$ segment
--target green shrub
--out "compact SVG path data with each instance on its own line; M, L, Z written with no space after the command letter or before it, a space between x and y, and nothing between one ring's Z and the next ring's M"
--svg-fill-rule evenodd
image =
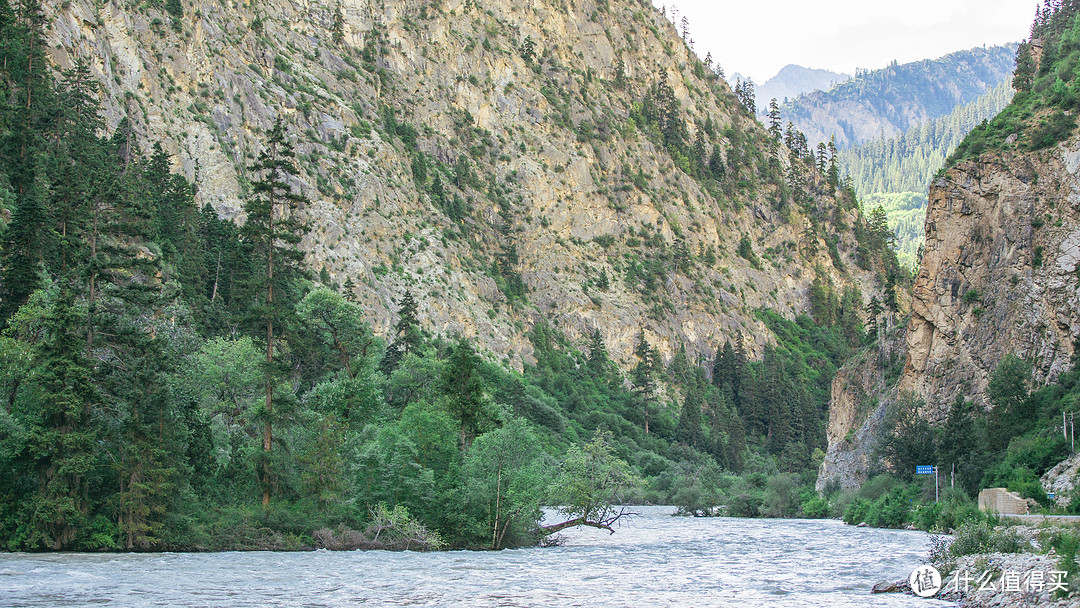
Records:
M1037 150L1051 146L1069 137L1076 126L1075 118L1066 114L1059 109L1048 119L1041 122L1031 133L1029 146L1030 150Z
M902 487L897 487L873 503L869 516L868 523L876 527L884 527L899 528L910 521L912 501L908 496L909 492Z
M993 530L986 521L970 521L961 525L957 530L954 540L949 549L950 554L956 557L973 554L985 553L989 550L991 537Z
M867 500L860 498L854 498L847 506L844 510L843 517L844 522L851 525L856 525L867 521L867 516L870 509L870 504Z

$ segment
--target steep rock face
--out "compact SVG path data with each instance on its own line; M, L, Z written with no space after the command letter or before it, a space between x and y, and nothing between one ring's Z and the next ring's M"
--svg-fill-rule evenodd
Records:
M295 145L301 178L293 185L312 201L303 212L314 228L302 244L311 268L326 271L338 285L351 278L376 333L392 327L399 297L410 288L420 303L420 320L430 333L470 337L491 354L518 367L532 356L527 332L545 318L577 341L599 327L613 357L627 364L642 332L666 359L684 342L693 361L708 356L728 337L743 334L752 353L772 339L751 311L763 306L790 316L806 309L806 289L818 272L838 285L854 279L833 263L822 226L855 224L859 211L837 207L816 174L803 181L810 202L794 209L777 204L777 186L765 183L764 132L737 103L729 88L702 67L663 17L647 3L480 0L303 1L269 0L249 4L223 0L185 1L177 19L154 7L74 0L48 6L53 60L62 70L83 59L100 81L108 128L114 131L123 118L145 150L158 141L198 188L197 200L243 222L242 202L250 177L245 168L261 149L264 133L281 117ZM663 78L669 85L689 137L727 162L731 184L707 186L687 173L695 158L673 157L633 114ZM735 253L741 235L749 236L763 264L755 265ZM527 289L526 301L514 300L505 286L509 275L518 275ZM851 265L852 235L840 231L835 251Z
M930 189L926 223L926 243L921 267L912 290L910 317L902 344L884 344L882 348L899 353L904 363L902 374L876 386L871 366L865 366L865 353L845 364L834 381L828 432L829 447L817 481L820 489L834 479L844 487L856 487L875 464L870 459L885 406L907 390L926 401L922 414L935 424L943 421L957 394L984 408L989 407L987 389L991 373L1009 352L1033 363L1034 383L1050 382L1071 366L1075 340L1080 334L1080 292L1077 285L1080 260L1080 138L1073 136L1052 148L1036 152L1012 151L988 153L950 168ZM873 411L858 406L871 395L881 406ZM1058 474L1043 479L1046 487L1059 487Z
M869 471L876 467L873 451L887 408L897 399L896 376L906 357L906 327L900 326L886 336L875 346L865 349L849 360L838 372L832 383L827 430L828 449L818 474L817 489L823 491L834 485L842 489L858 488L866 478Z
M1008 152L989 155L954 166L931 187L926 222L926 244L921 268L913 289L911 319L908 334L908 360L899 388L925 397L931 421L942 419L947 406L958 393L986 407L986 390L991 372L1006 354L1012 353L1033 363L1036 382L1052 381L1070 365L1075 337L1080 334L1077 266L1080 261L1080 142L1074 137L1051 149L1029 153Z

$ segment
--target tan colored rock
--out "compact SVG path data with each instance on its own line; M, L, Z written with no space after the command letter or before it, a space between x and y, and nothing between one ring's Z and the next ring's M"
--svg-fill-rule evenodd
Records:
M197 201L240 223L250 162L261 152L265 132L282 116L295 146L300 176L293 186L312 201L303 211L314 230L302 243L309 265L342 284L349 277L375 331L384 335L395 321L398 300L408 287L416 295L424 328L437 335L474 337L491 356L519 367L531 359L530 329L548 320L575 341L600 328L613 358L630 366L637 337L644 331L667 359L685 342L692 361L709 359L723 340L744 335L753 354L774 340L753 311L766 306L791 317L807 309L807 289L819 266L838 287L856 278L834 267L823 241L797 208L784 218L770 206L771 186L756 184L753 194L713 195L673 164L670 154L627 123L631 107L664 72L683 107L691 134L710 119L720 134L727 127L762 137L761 127L738 110L727 84L693 75L691 54L659 12L634 3L565 3L552 0L449 0L422 5L402 0L342 0L345 43L331 42L334 2L267 0L248 4L222 0L185 1L178 33L160 8L74 0L48 4L50 54L61 69L85 59L100 82L105 121L111 132L125 117L145 151L158 141L174 158L174 168L197 184ZM625 280L629 257L645 258L653 252L627 241L656 232L666 249L682 241L693 255L713 246L720 259L713 267L670 269L652 295ZM383 127L381 107L390 107L419 133L417 145L436 171L440 163L446 192L474 206L471 216L456 225L412 179L413 151ZM518 247L518 271L529 290L527 303L510 304L497 284L497 261L512 241ZM749 234L759 255L776 252L758 271L734 253L741 234ZM459 188L453 184L451 167L463 156L486 183ZM518 50L527 35L535 42L537 62L527 63ZM613 85L618 58L632 83L622 91ZM849 260L855 243L846 231L839 246ZM635 186L623 168L646 175L645 188ZM828 195L815 201L829 214L837 210ZM592 123L595 135L578 137L583 120ZM593 286L602 272L609 278L607 291ZM839 215L849 227L858 217L847 209ZM560 126L562 103L574 128ZM489 195L488 178L502 191ZM819 178L808 187L824 190Z
M1004 153L958 164L931 187L927 213L925 254L913 289L907 365L899 388L912 391L926 398L931 419L940 420L956 394L987 407L986 391L991 373L1005 355L1011 353L1034 363L1036 384L1051 381L1072 365L1073 341L1080 333L1080 302L1077 297L1077 264L1080 260L1080 220L1072 200L1080 190L1080 142L1073 138L1050 150L1034 153Z

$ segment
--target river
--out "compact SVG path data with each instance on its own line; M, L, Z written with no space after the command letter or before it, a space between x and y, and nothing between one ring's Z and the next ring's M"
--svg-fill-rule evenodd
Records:
M297 607L408 606L531 607L785 607L950 606L944 602L899 595L870 595L870 587L879 580L904 578L928 551L929 536L921 532L856 528L831 520L786 520L670 517L670 507L646 507L611 535L601 530L580 528L563 531L564 546L485 552L398 553L382 552L264 552L121 554L0 554L0 607L113 606L117 607Z

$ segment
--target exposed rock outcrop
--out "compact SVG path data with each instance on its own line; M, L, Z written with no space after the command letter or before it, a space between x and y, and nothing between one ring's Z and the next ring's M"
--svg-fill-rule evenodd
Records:
M341 285L350 278L376 332L385 333L395 320L398 299L408 287L420 303L420 322L431 333L474 339L484 352L519 367L531 359L530 329L545 318L577 342L599 327L613 357L627 365L642 331L666 360L684 343L692 361L710 356L725 339L742 334L752 355L773 339L752 311L765 306L790 317L806 309L808 286L821 269L837 287L851 281L853 235L859 211L838 206L819 175L811 173L799 187L808 196L800 204L784 203L777 185L768 183L765 134L724 83L702 65L666 20L649 3L538 0L322 1L267 0L249 4L220 0L184 1L182 17L175 19L156 6L74 0L48 4L52 58L62 70L83 59L100 82L108 129L126 119L144 149L159 141L180 171L198 185L198 201L242 222L241 202L250 177L245 168L261 149L264 133L281 116L295 145L301 178L294 185L312 201L304 211L314 229L302 244L309 265ZM633 113L662 80L678 103L689 147L700 141L708 158L672 155ZM715 160L732 178L727 185L692 177L695 164ZM752 264L735 252L744 233L764 263ZM528 299L514 301L505 281L520 276ZM825 239L836 225L836 264Z
M865 481L868 472L877 466L872 453L888 406L896 400L897 394L895 389L897 374L906 356L905 328L901 326L892 331L875 346L864 350L848 361L838 372L832 383L827 431L828 450L820 469L816 485L819 492L835 486L841 489L856 489Z
M1067 507L1076 496L1074 491L1080 476L1080 454L1075 454L1054 466L1041 477L1041 484L1044 490L1055 495L1054 502L1059 507Z
M1006 354L1012 353L1033 363L1036 383L1052 381L1071 365L1074 339L1080 334L1080 300L1078 296L1077 266L1080 261L1080 142L1074 137L1051 149L1032 153L994 153L953 167L931 187L927 216L925 253L913 290L911 319L908 334L908 361L899 387L925 397L931 420L942 420L953 397L960 394L986 408L989 375Z

